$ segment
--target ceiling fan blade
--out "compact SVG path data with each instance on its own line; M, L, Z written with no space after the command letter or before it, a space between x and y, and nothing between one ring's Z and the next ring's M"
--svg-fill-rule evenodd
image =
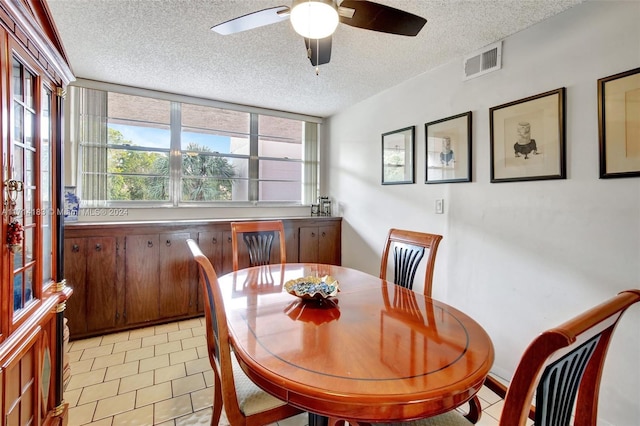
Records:
M217 25L213 26L211 30L223 35L228 35L276 23L289 19L290 11L289 7L285 6L279 6L254 12L229 20Z
M322 39L314 39L304 38L305 44L310 61L313 66L316 66L324 64L329 63L331 57L332 41L332 36L327 37Z
M339 5L340 13L340 22L354 27L392 34L410 36L416 36L424 26L427 20L419 16L388 6L364 0L345 0ZM354 10L352 19L345 15L349 15L350 10Z

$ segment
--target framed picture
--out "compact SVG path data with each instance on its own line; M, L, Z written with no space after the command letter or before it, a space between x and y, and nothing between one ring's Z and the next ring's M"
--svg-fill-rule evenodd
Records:
M560 88L555 90L498 106L490 108L490 126L491 182L523 181L555 179L566 179L565 136L565 88Z
M464 113L425 124L426 150L426 184L437 183L471 182L471 161L472 139L471 135L472 115L470 110L469 112Z
M627 71L598 80L599 141L600 157L600 178L636 177L640 175L640 68Z
M415 154L415 126L405 128L382 134L382 185L415 183L415 166L414 162Z

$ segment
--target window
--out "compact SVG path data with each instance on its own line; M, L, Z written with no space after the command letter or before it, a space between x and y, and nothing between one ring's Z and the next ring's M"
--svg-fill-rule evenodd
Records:
M275 116L194 102L191 98L163 99L88 88L71 87L71 114L77 118L78 126L77 139L79 147L78 187L83 206L99 206L125 204L182 206L209 205L216 203L256 204L265 203L308 204L317 197L317 123L296 118Z

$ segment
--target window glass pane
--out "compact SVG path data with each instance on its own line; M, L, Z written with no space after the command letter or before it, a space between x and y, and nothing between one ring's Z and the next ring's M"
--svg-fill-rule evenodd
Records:
M181 149L186 150L190 144L205 146L215 152L228 154L233 153L233 149L237 144L234 139L247 141L250 130L250 113L242 112L191 104L181 104L182 128Z
M107 178L107 185L110 196L110 200L121 201L164 201L169 200L170 186L168 177L141 176L129 175L109 175Z
M169 124L170 122L170 102L168 101L111 92L108 92L107 103L108 101L108 115L110 123L117 123L122 122L127 123L139 121L139 122Z
M259 163L260 171L260 201L300 201L302 194L302 162L290 161L267 160L261 159Z
M23 68L21 63L13 57L12 69L13 83L13 97L16 102L24 102L23 93L23 85L22 72Z
M226 157L202 153L189 152L182 155L182 201L247 201L246 183L248 159Z

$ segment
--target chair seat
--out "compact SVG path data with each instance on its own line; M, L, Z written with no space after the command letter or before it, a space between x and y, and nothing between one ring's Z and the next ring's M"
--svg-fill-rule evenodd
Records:
M286 402L276 398L267 393L252 382L246 375L237 361L236 357L232 353L231 360L232 358L233 373L238 402L241 411L247 416L281 406L286 405Z
M424 419L408 422L377 423L371 425L380 426L472 426L472 423L463 417L463 415L455 410L436 416Z

